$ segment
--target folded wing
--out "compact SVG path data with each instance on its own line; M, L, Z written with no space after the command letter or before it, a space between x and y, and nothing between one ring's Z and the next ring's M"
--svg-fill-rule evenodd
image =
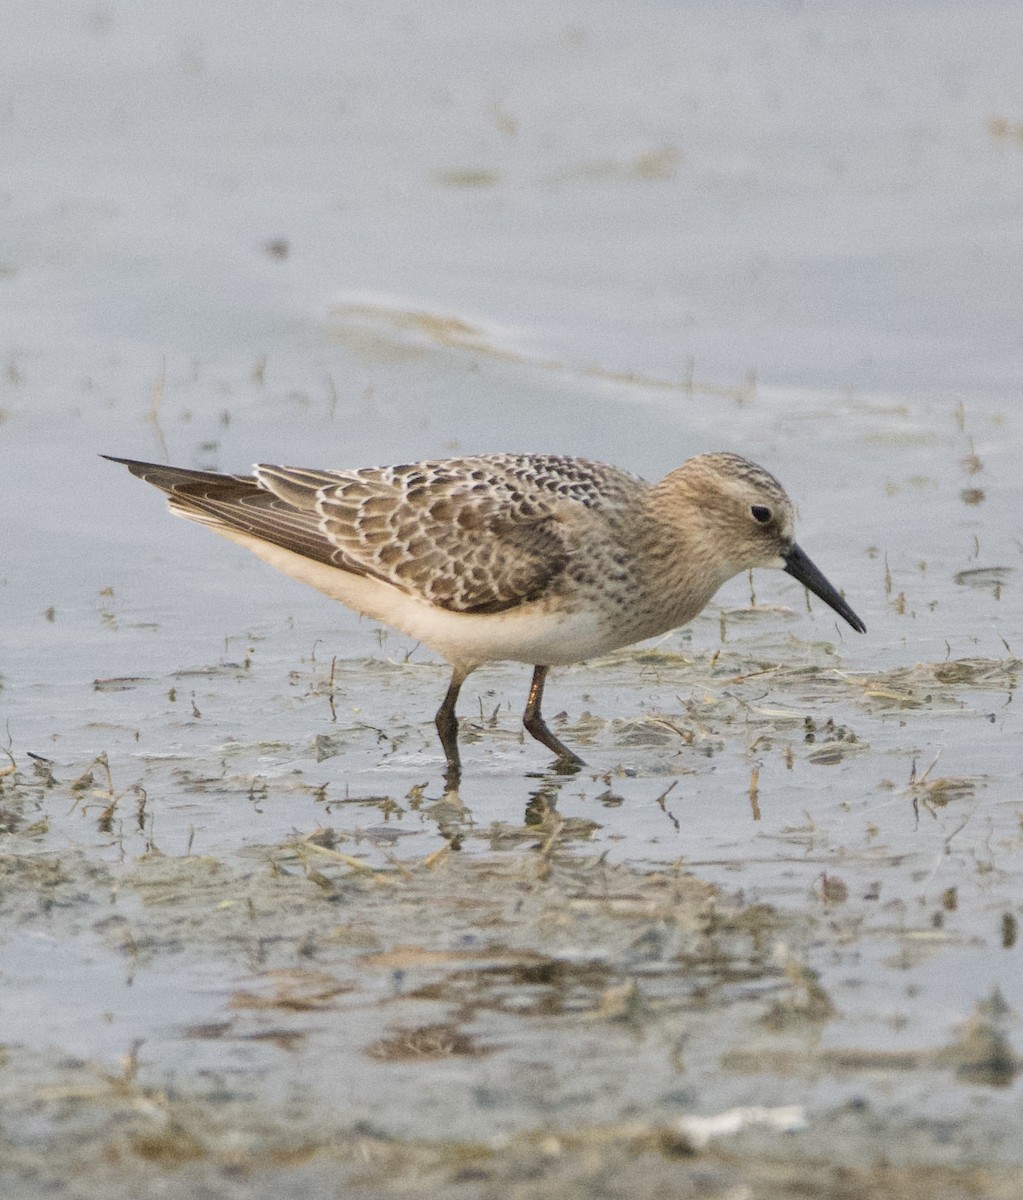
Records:
M320 471L260 464L252 476L217 474L116 458L136 475L167 493L170 511L226 534L246 534L342 570L379 579L428 602L458 612L500 612L542 597L558 579L580 541L589 510L582 497L522 486L522 459L507 459L518 466L518 473L501 471L502 458L462 459L356 471Z

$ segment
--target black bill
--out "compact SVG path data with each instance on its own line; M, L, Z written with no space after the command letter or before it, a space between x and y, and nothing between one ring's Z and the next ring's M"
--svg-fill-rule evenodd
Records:
M827 604L837 613L857 632L866 632L865 625L812 561L798 545L794 544L784 559L784 570L792 576Z

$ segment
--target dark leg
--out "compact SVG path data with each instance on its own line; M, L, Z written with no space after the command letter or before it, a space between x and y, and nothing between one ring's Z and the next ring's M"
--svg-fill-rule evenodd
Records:
M450 787L457 787L460 779L461 768L458 746L458 726L455 709L460 690L466 676L463 672L454 669L451 681L442 704L436 713L435 722L447 762L447 782Z
M528 733L556 754L565 762L579 766L585 765L582 759L565 746L549 729L543 719L541 712L541 706L545 680L549 667L539 665L534 668L534 672L527 703L523 717L523 723Z

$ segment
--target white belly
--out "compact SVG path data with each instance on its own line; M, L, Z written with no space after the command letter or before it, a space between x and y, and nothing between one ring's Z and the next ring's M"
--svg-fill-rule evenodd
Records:
M246 534L211 526L215 531L246 548L279 571L318 590L359 613L397 629L435 650L452 664L468 671L485 662L506 660L553 666L578 662L623 644L609 636L596 610L582 606L568 610L541 600L500 614L465 614L442 609L401 591L387 583L332 567Z

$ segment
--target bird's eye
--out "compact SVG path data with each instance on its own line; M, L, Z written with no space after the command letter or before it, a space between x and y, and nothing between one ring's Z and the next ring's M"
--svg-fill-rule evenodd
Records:
M772 511L768 506L756 504L752 506L750 510L753 517L759 524L768 524L772 518Z

